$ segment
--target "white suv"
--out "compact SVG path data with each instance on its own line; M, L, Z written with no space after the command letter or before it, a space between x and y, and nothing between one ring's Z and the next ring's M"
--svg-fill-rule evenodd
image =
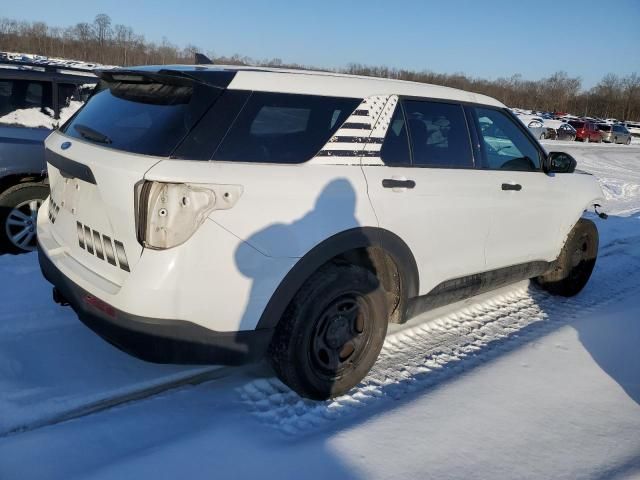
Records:
M171 66L102 71L100 85L86 105L46 142L51 195L38 216L39 257L45 277L54 284L54 299L71 305L83 322L117 347L152 362L238 364L268 355L279 377L294 390L312 399L340 395L361 380L377 359L389 322L402 322L420 312L522 279L533 278L553 294L574 295L586 284L596 261L598 236L593 222L580 218L584 210L603 196L596 179L588 174L573 173L576 160L561 152L547 155L527 129L500 102L485 96L426 84L313 72L255 68Z

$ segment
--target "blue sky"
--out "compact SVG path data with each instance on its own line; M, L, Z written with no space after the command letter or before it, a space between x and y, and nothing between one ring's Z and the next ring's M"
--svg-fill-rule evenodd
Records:
M65 26L93 19L97 13L108 13L114 23L129 25L149 40L159 41L164 37L178 45L195 44L202 50L221 55L241 54L256 58L280 58L284 61L324 67L339 67L351 62L448 73L462 72L472 76L495 78L520 73L527 79L538 79L558 70L582 77L584 87L591 87L606 73L626 74L640 70L640 0L593 1L589 0L451 0L341 1L327 0L315 2L274 0L268 1L247 0L219 1L193 0L165 0L143 1L102 0L98 3L81 0L37 0L31 1L1 0L0 16L18 19L47 21L50 25Z

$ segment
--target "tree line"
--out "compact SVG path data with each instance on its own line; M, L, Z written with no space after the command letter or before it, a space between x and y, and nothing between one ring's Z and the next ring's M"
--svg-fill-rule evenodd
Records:
M491 80L472 77L462 73L449 74L374 66L353 63L335 70L339 72L429 83L467 90L491 96L510 106L534 110L571 113L579 115L640 121L640 75L633 73L626 76L607 73L594 88L583 90L581 79L560 71L539 80L525 80L519 73L510 77ZM182 49L164 38L160 43L149 41L128 26L113 23L107 14L98 14L92 22L83 22L67 27L52 27L43 22L28 22L0 17L0 51L27 53L121 66L155 64L192 63L199 47L189 44ZM216 56L209 52L209 57L219 64L270 66L311 69L308 65L284 63L280 58L258 60L236 54L230 57Z

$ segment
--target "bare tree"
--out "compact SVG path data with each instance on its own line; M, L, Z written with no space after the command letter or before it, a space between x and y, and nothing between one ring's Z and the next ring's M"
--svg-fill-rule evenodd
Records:
M632 120L640 120L640 76L634 72L622 78L614 74L606 74L598 84L589 90L583 91L581 79L560 71L538 80L526 80L519 74L493 80L472 77L463 73L445 74L423 70L417 71L390 67L351 63L336 71L347 73L405 80L442 85L481 93L497 98L507 105L536 110L555 111L569 111L586 115ZM111 18L106 14L97 14L92 23L83 22L63 28L49 26L43 22L27 22L6 18L0 18L0 50L57 56L107 64L118 65L192 63L198 48L190 43L182 49L165 38L158 44L147 41L129 26L118 24L112 26ZM246 56L235 54L231 56L215 56L216 63L236 65L260 65L307 69L312 67L305 65L286 63L280 58L256 60ZM213 52L209 51L209 57L214 58Z

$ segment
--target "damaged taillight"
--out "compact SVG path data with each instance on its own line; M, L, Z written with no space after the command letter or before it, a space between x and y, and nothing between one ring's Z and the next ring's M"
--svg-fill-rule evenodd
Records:
M238 185L211 185L147 181L137 186L137 229L138 239L144 247L156 249L165 249L177 246L187 241L197 230L212 211L231 208L242 194L242 187Z

